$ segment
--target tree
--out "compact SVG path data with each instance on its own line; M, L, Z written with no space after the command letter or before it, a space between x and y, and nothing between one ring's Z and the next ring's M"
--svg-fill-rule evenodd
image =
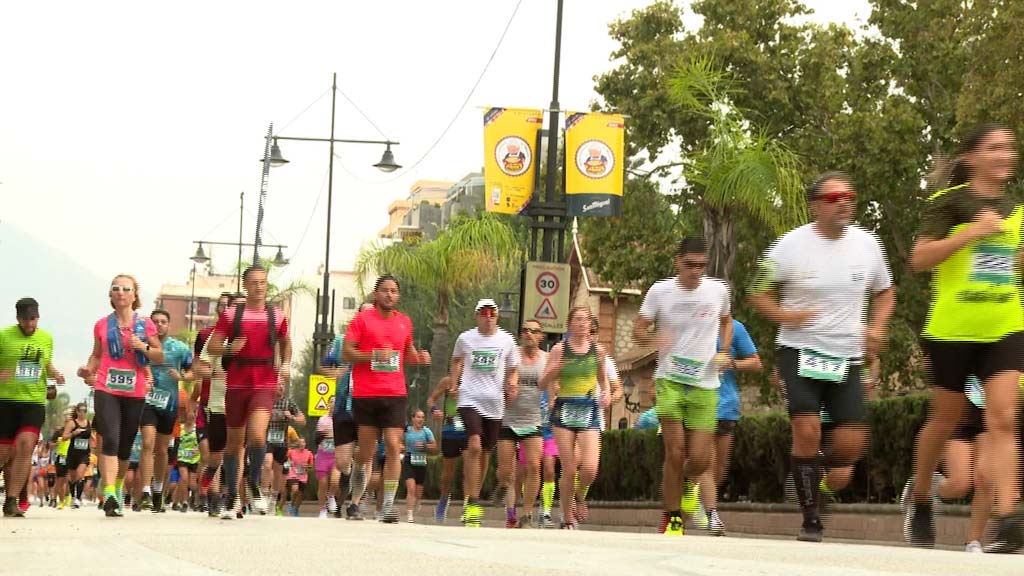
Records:
M65 413L70 404L70 397L68 393L61 390L53 400L47 401L46 406L45 419L41 435L45 436L50 434L57 429L63 429L65 418Z
M461 220L455 225L441 232L435 240L410 244L401 242L388 245L379 244L362 251L357 259L356 276L362 279L378 273L387 273L397 276L405 286L413 285L432 294L434 301L433 337L430 346L432 361L429 382L437 382L447 370L450 342L450 312L453 299L459 294L497 279L511 276L520 262L522 253L516 232L502 219L492 214L483 214L478 218Z

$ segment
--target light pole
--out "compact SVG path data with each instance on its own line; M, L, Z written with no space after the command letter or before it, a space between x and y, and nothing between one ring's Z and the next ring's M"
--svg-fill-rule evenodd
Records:
M192 336L194 324L195 300L196 264L204 264L210 260L205 254L200 243L196 252L190 259L193 261L190 284L191 284L191 294L189 306L189 343L192 344Z
M510 292L504 291L499 293L501 297L501 304L499 310L499 318L511 318L513 322L517 320L517 311L512 301L512 296L518 295L518 292ZM509 331L514 334L518 331L516 326L512 326Z
M384 172L392 172L402 167L395 162L391 147L400 143L395 141L335 139L336 100L337 88L335 72L332 79L331 122L329 138L317 138L274 136L268 133L264 167L265 180L268 166L280 166L288 162L283 157L277 144L279 140L329 142L329 165L327 207L325 252L322 290L317 298L317 314L319 318L313 335L314 345L314 356L318 364L326 347L334 340L333 328L329 322L329 313L332 303L329 294L329 273L333 179L334 143L386 145L386 149L380 161L373 166Z
M191 259L195 262L199 263L203 263L209 260L203 251L203 244L229 246L237 246L239 255L236 273L236 292L241 293L242 251L243 247L252 247L257 248L255 244L241 242L241 236L239 242L223 242L203 240L193 240L193 243L198 245L196 253ZM283 249L288 245L270 244L260 244L260 246L266 246L278 249L272 264L276 267L286 266L290 261L283 256ZM200 256L206 260L195 260Z

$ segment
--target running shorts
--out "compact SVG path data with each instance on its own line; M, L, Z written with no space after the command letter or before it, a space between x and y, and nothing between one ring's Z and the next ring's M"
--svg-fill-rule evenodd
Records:
M799 415L819 414L823 406L836 424L861 423L865 421L865 405L861 374L861 360L851 358L843 382L832 382L799 376L799 350L788 347L779 347L776 355L783 393L790 416Z

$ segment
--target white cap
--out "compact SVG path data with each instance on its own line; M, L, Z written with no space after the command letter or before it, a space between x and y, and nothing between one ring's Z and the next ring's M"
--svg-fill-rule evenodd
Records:
M475 311L479 312L482 308L489 307L493 308L497 311L498 306L493 299L487 298L483 298L478 301L475 308Z

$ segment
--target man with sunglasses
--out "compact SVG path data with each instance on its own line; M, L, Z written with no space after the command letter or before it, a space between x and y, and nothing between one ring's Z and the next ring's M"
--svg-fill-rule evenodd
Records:
M634 338L640 345L656 347L659 353L655 377L656 411L662 426L662 437L665 449L662 492L665 506L659 531L667 535L683 535L683 520L680 504L685 479L696 481L708 468L717 421L719 367L727 361L727 354L718 352L717 342L732 342L732 320L728 285L724 281L704 276L708 260L706 243L703 238L684 238L678 245L675 260L677 276L656 282L645 295L634 328Z
M452 391L458 390L458 414L465 425L467 444L463 453L464 489L468 498L464 523L468 527L479 527L484 512L479 502L483 479L488 467L490 454L496 445L505 407L505 399L514 400L517 395L520 354L512 336L498 327L498 308L493 299L478 300L475 310L477 327L461 333L455 344L451 364Z
M882 246L876 236L852 223L856 197L848 177L838 172L828 172L818 177L807 189L807 199L814 221L785 234L765 253L749 299L759 313L780 326L777 338L777 362L793 430L791 469L804 519L798 541L821 542L823 530L819 512L819 485L823 469L855 464L863 452L866 436L864 398L861 371L865 356L874 356L884 343L888 322L895 305L895 293ZM819 413L823 406L835 423L828 452L820 458L821 428ZM867 305L869 296L873 296L870 322Z

